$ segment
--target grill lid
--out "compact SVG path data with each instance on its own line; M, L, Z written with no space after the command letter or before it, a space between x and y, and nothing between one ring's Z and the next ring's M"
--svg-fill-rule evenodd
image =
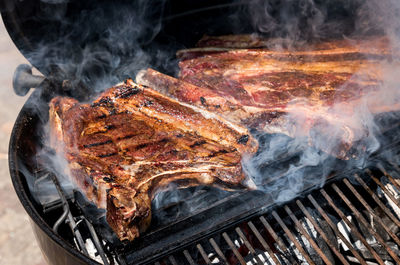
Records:
M175 1L156 0L146 1L88 1L66 0L37 0L31 1L9 0L2 0L0 3L3 20L9 34L18 48L31 64L46 76L52 75L61 80L79 80L88 85L98 85L100 89L132 76L140 69L150 65L162 67L168 74L168 62L174 59L176 50L186 47L192 47L203 34L221 33L229 33L228 29L232 24L228 16L242 7L242 2L222 0L218 1L187 1L183 0Z
M135 3L129 4L125 1L112 2L106 1L87 1L61 0L51 1L47 0L25 1L13 0L9 1L2 1L1 13L7 30L17 47L28 60L34 66L46 76L57 74L61 80L77 77L84 77L89 80L112 71L115 63L124 64L120 60L128 59L138 48L139 42L133 34L136 29L129 31L127 26L140 26L135 22L141 20L136 11L140 7ZM146 14L148 20L142 22L155 27L148 27L145 33L138 32L135 34L143 38L140 42L144 42L151 37L158 24L161 11L161 5L156 3L161 1L154 0L145 5L155 7L150 14ZM114 38L111 32L119 30L112 27L128 30L126 40ZM125 19L115 14L118 9L123 11L124 15L130 14L129 18L131 25L122 24Z
M351 1L345 6L339 1L332 1L322 4L321 8L326 9L326 25L335 25L334 30L328 28L316 33L307 24L312 14L301 12L303 4L284 0L267 4L277 28L269 32L265 32L256 25L258 23L253 13L268 7L262 1L214 0L195 1L183 0L146 0L130 1L126 0L112 1L101 0L97 1L59 0L0 0L0 7L4 23L13 41L28 61L47 77L51 75L60 80L78 80L90 87L95 87L100 90L135 75L137 71L149 66L167 74L174 74L176 66L175 53L179 49L193 47L204 34L211 35L238 34L260 31L268 37L286 37L291 32L286 32L291 21L287 19L288 12L297 16L301 34L296 34L296 38L300 37L306 39L316 37L330 38L346 35L354 31L354 12L359 4L357 0Z

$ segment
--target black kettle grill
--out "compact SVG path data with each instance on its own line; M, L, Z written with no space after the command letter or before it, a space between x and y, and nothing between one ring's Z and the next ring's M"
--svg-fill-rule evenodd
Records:
M353 32L356 27L354 21L355 11L360 3L354 0L344 4L333 1L315 4L325 6L327 22L338 22L334 28L316 32L307 27L308 19L316 15L310 10L300 14L305 1L270 1L266 3L261 1L189 1L185 0L115 1L36 0L31 1L3 0L1 4L1 13L7 30L17 47L44 76L32 76L30 66L19 66L14 77L14 90L19 95L25 95L30 88L36 88L20 112L11 135L9 154L10 173L17 195L32 220L34 232L48 264L286 264L352 264L373 261L379 264L387 260L400 263L398 249L400 245L396 232L386 229L391 225L400 227L400 220L396 212L399 202L388 187L398 188L398 160L388 161L383 154L389 150L399 150L398 127L399 121L394 114L383 126L390 125L384 147L370 158L374 165L360 170L346 168L343 161L335 161L336 168L344 169L335 173L324 189L309 192L315 185L304 185L304 191L308 196L281 206L276 205L271 195L257 191L229 193L205 187L189 189L181 192L181 199L159 207L149 231L133 243L116 242L105 225L85 216L84 207L90 207L77 191L67 189L55 173L50 170L40 153L45 148L46 136L44 130L48 117L48 102L54 95L68 95L84 101L102 89L127 77L134 76L139 69L151 66L165 73L174 74L176 70L175 52L179 49L191 47L205 34L216 35L255 32L271 37L291 35L285 28L292 14L298 14L300 38L335 37ZM34 193L37 182L43 180L50 182L57 199L43 204ZM266 31L257 27L253 16L256 9L268 11L278 28ZM209 203L183 215L178 212L183 200L202 201L206 196ZM353 240L343 235L337 225L342 220L354 233L354 237L364 244L365 250L357 249ZM382 223L377 233L367 216L379 217L377 210L384 213L387 223ZM291 163L296 155L289 154L270 167ZM371 245L367 239L375 238L378 245ZM306 229L304 218L308 220L308 226L313 228L312 232ZM341 245L337 243L336 236L343 240ZM348 221L348 216L354 217L352 222ZM167 202L168 192L163 195ZM352 177L351 183L346 177ZM157 215L165 217L157 219Z

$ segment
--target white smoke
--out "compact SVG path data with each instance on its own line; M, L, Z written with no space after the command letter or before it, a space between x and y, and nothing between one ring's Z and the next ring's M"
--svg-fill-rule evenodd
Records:
M55 76L61 80L68 79L75 85L80 82L87 86L92 92L99 92L129 77L134 76L137 71L155 64L168 64L173 60L171 51L165 47L159 46L152 47L151 51L146 49L160 31L163 11L165 1L135 1L131 3L116 3L112 2L99 4L81 3L77 5L83 9L71 15L72 10L66 11L73 6L69 1L55 0L41 2L38 14L49 21L48 25L42 25L43 38L35 41L31 50L23 52L27 57L38 69L47 71L45 75Z
M387 49L389 53L384 59L378 59L371 55L371 68L360 67L360 72L355 73L347 83L336 89L336 93L351 91L353 83L367 82L370 76L379 80L378 84L371 87L366 86L360 95L345 101L339 100L331 106L318 105L305 99L289 104L285 127L292 128L290 137L279 135L270 135L256 156L245 161L243 165L248 175L252 177L260 189L273 195L277 202L284 202L297 196L306 189L323 185L327 177L336 172L367 167L370 155L379 150L387 139L382 137L383 129L377 122L376 118L378 114L400 111L400 65L399 56L400 2L389 0L370 0L362 2L352 1L326 1L322 3L312 0L296 1L290 1L255 1L249 10L253 17L253 24L257 31L266 35L282 38L283 42L273 48L289 47L290 49L300 44L339 36L354 44L357 39L364 39L374 35L383 36L387 39ZM353 21L329 19L327 11L334 6L351 13ZM379 47L362 47L366 54ZM283 167L277 166L283 157L287 157ZM386 150L386 157L391 157L391 153ZM335 156L348 161L339 161Z
M276 1L253 0L244 12L242 8L235 19L242 21L244 16L250 20L255 31L268 37L280 39L282 42L273 42L273 48L292 48L299 44L332 38L344 38L351 42L357 37L377 34L386 35L393 56L388 56L388 60L381 61L382 77L383 82L352 105L340 102L330 107L322 107L312 113L308 112L312 103L305 101L301 104L294 102L289 107L290 111L286 117L286 126L292 128L297 128L290 137L283 135L260 135L261 148L257 156L245 160L243 166L245 170L261 190L272 194L277 202L289 200L308 188L322 186L329 175L335 170L350 167L363 168L368 162L369 155L378 150L383 143L380 137L380 128L375 121L375 113L397 110L400 94L398 89L400 64L398 59L400 18L400 2L393 0L332 0L322 1L304 0L294 1L290 0ZM72 25L63 19L66 1L58 0L45 0L41 8L46 9L46 2L61 7L57 13L51 8L43 13L52 15L50 21L58 20L63 37L52 40L45 40L37 44L33 52L29 52L29 60L37 63L40 69L53 69L66 79L79 80L97 92L134 75L138 70L157 65L171 66L176 62L171 57L170 47L159 46L151 50L145 50L146 45L152 42L161 29L160 15L164 7L164 1L136 1L127 6L110 2L109 9L101 7L86 10L76 15ZM161 194L156 198L155 205L161 208L163 203L175 203L183 198L175 194ZM309 129L311 138L300 129L310 119L317 121ZM351 162L339 161L333 156L339 154L343 157L347 157ZM351 151L343 150L343 140L353 147ZM97 31L96 41L90 40L92 30ZM197 210L197 205L186 205L188 211ZM234 23L235 27L240 27L240 23ZM62 166L55 169L62 172ZM339 89L347 90L346 85ZM72 39L81 41L72 43ZM360 78L359 74L352 78Z

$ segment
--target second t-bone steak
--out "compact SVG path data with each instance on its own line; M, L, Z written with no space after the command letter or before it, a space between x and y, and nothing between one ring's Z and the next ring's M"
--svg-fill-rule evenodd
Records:
M154 88L181 101L190 103L218 113L229 120L266 133L282 133L291 136L306 137L311 144L331 154L343 159L348 159L348 150L357 141L365 135L362 125L354 122L351 117L357 114L357 108L365 103L372 114L399 108L380 101L379 92L384 82L384 74L389 63L399 65L393 58L398 58L398 53L392 51L388 39L380 36L351 40L347 39L316 42L288 48L283 45L273 48L279 42L275 40L267 40L251 35L234 35L236 36L205 37L200 41L197 48L178 51L177 55L181 60L179 64L181 70L178 79L163 74L151 69L141 71L137 76L137 82ZM315 134L326 139L319 141L322 145L317 144ZM393 83L400 83L400 78L393 74ZM328 146L326 142L336 143Z
M251 186L242 169L241 162L243 155L255 153L258 145L246 128L232 123L209 111L176 101L153 90L136 84L131 79L125 82L109 89L91 104L80 103L71 98L57 97L50 102L50 125L52 132L52 145L59 153L63 154L68 162L71 176L86 196L98 206L107 210L107 221L121 240L134 240L149 226L151 218L151 201L156 192L166 187L173 181L180 187L187 187L195 185L212 185L227 189L237 189Z

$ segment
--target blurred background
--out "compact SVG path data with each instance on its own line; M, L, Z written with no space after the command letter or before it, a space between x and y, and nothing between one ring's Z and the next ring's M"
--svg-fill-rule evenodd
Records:
M36 243L31 227L28 216L19 201L12 185L8 168L8 144L13 125L20 109L21 109L28 96L22 97L17 96L13 91L12 86L12 78L15 68L22 63L28 63L15 46L9 36L4 26L3 21L0 24L0 225L0 264L3 265L46 265L39 248Z

